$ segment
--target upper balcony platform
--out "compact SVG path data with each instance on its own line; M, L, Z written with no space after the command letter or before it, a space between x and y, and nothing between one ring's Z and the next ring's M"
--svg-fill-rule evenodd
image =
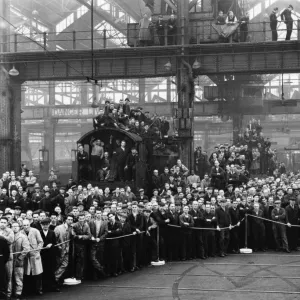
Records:
M300 41L261 42L256 43L204 44L177 46L158 46L150 47L97 49L93 53L94 71L93 78L100 80L108 79L131 78L175 76L180 58L184 58L192 64L197 59L202 65L197 74L202 75L241 74L249 74L292 73L300 71ZM15 64L20 72L19 81L47 80L53 81L62 80L83 80L91 76L92 58L90 50L78 50L48 51L2 53L2 58L6 63ZM170 71L166 71L164 65L170 60L172 67ZM189 55L182 56L181 52L184 47Z

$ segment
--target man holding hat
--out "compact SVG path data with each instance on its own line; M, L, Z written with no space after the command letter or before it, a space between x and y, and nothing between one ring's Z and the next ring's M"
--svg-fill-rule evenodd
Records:
M285 209L281 207L281 201L276 199L275 203L275 207L272 211L271 216L272 216L272 220L283 224L273 223L272 225L273 233L276 244L276 251L280 251L281 247L285 251L289 253L291 253L290 252L286 235L285 220L286 222L286 214Z

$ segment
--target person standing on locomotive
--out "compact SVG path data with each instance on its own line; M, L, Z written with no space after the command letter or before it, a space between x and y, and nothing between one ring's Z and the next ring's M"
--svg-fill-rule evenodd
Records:
M83 179L87 179L88 177L88 162L89 162L88 158L88 154L84 149L82 145L79 145L78 148L77 158L78 164L78 178L79 182Z
M92 148L91 157L91 162L92 172L93 178L96 178L98 170L100 169L101 161L103 157L104 153L103 147L101 145L101 140L92 138L91 143Z

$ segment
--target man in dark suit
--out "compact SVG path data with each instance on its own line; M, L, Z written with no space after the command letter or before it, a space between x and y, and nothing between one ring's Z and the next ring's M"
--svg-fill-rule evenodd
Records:
M216 246L215 235L215 231L213 230L204 230L203 237L204 248L205 252L204 255L207 257L215 257ZM216 225L216 220L215 215L211 210L211 206L208 202L205 206L205 210L203 214L204 222L204 227L206 228L210 228L214 229Z
M131 153L127 156L125 169L126 171L126 179L129 181L135 181L136 177L136 164L138 163L139 159L138 153L136 148L132 148L131 151Z
M120 147L116 149L116 155L118 167L118 171L119 179L122 181L124 181L125 176L124 171L125 166L128 153L128 151L126 147L126 143L123 139L123 141L121 141L121 147Z
M165 45L165 40L164 42L165 36L165 25L163 20L163 16L161 14L158 18L158 20L155 25L156 31L159 39L160 45L161 46Z
M56 244L56 237L54 231L49 229L50 222L50 218L45 218L40 222L41 224L42 230L40 230L41 236L43 240L43 247L47 249L41 250L41 256L43 268L43 290L55 288L56 291L59 291L59 287L55 283L55 275L54 277L56 262L56 248L54 247Z
M293 227L290 225L298 225L299 223L300 211L298 205L294 204L296 200L295 197L290 197L289 200L289 205L285 208L286 212L287 231L287 235L288 243L290 250L297 250L298 242L299 229L297 227Z
M172 14L167 22L167 26L168 44L171 45L176 45L177 31L177 22L174 14Z
M259 203L254 203L253 209L250 213L254 216L251 220L251 232L253 235L253 241L254 245L253 250L255 251L260 250L265 251L265 225L263 220L255 217L260 217L260 218L264 217L264 213L260 208L260 207Z
M218 189L224 189L225 185L225 175L224 171L219 165L219 161L217 160L215 162L215 166L212 168L211 173L211 182L213 186L214 187Z
M169 240L167 250L167 254L168 260L172 261L176 260L175 261L179 259L179 246L180 246L179 242L182 238L181 230L180 228L172 227L168 227L168 232ZM170 225L174 225L179 226L179 214L176 210L176 207L174 203L171 203L169 207L169 211L167 213L167 217L170 221Z
M134 270L133 266L133 262L132 243L132 236L128 236L126 237L125 237L120 240L121 252L121 272L129 272L127 271L133 272ZM124 211L123 213L118 213L118 219L120 220L122 231L122 235L130 235L131 233L131 227L127 219L127 215Z
M144 220L143 215L139 214L137 202L133 202L132 205L132 213L128 215L128 221L131 227L131 233L135 235L132 240L132 250L133 254L134 262L133 268L138 269L141 267L142 263L142 255L143 235L140 233L143 231L144 225Z
M219 240L220 256L221 257L225 257L227 254L227 250L229 242L230 234L229 229L227 229L227 227L231 227L231 220L230 215L227 208L226 207L226 200L222 199L220 203L220 207L217 208L215 212L216 221L217 225L217 230L221 231L220 232ZM225 228L226 226L226 230L221 228Z
M114 238L122 235L122 227L120 222L115 220L115 216L113 213L109 213L108 216L108 233L107 238L110 238L109 239L106 243L106 247L108 255L108 259L107 263L108 267L108 273L116 277L118 276L118 267L120 259L120 239L114 239Z
M203 234L202 230L193 230L192 233L192 258L196 258L200 257L201 259L205 259L204 255ZM194 227L202 227L203 223L203 216L199 209L197 201L193 201L192 205L192 209L189 212L189 216L190 214L193 218L194 222Z
M237 206L238 202L237 204L236 198L235 200L233 200L232 206L228 209L230 216L231 220L231 224L236 227L231 230L230 235L230 248L233 253L238 253L239 249L239 233L240 219L239 210Z
M64 214L65 210L65 189L64 187L60 187L58 195L52 198L51 199L52 208L53 210L58 206L60 207L63 214Z
M284 10L281 14L281 21L285 21L284 22L286 25L287 32L286 35L286 40L290 40L291 34L292 34L293 26L293 21L292 14L293 6L291 5L289 5L287 9Z
M96 271L97 272L101 275L104 276L106 275L104 271L103 264L104 266L104 245L106 237L108 233L108 226L107 221L103 221L102 218L102 213L100 208L97 208L96 211L95 215L95 219L90 221L89 224L91 235L90 257L94 271L93 277L96 281L97 277Z
M77 281L81 282L81 281L83 277L84 267L85 257L87 242L91 238L91 234L89 226L85 221L85 216L84 214L80 214L78 218L78 222L73 225L74 241L75 262L76 276Z
M189 208L188 206L184 206L183 211L183 215L182 213L179 217L179 222L182 229L181 252L181 258L182 260L191 259L191 255L192 255L191 251L192 233L190 229L190 227L194 227L194 222L193 217L187 212L189 212Z

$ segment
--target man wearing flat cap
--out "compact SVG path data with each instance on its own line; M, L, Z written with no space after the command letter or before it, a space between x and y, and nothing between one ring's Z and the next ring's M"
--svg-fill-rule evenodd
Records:
M273 233L276 244L276 251L280 251L282 249L285 251L289 253L290 251L288 245L288 243L286 233L286 226L284 225L286 222L286 214L285 209L281 207L281 201L276 199L275 204L275 208L273 209L271 214L272 220L278 222L272 224Z

